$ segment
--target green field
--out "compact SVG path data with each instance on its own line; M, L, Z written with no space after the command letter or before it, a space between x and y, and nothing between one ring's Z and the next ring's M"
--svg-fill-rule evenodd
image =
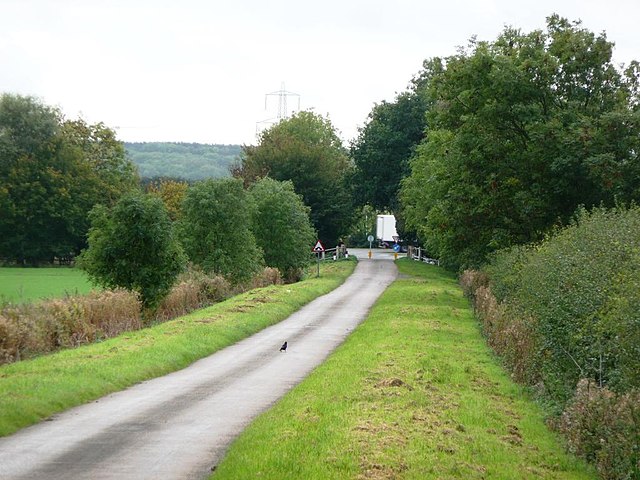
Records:
M95 288L88 279L85 273L79 269L62 267L56 268L6 268L0 268L0 302L23 303L37 301L48 298L55 298L78 294L86 294Z
M546 427L543 412L524 389L514 384L487 347L469 306L453 276L436 267L406 260L398 262L401 273L412 277L398 280L386 290L366 319L337 351L310 376L255 422L238 438L212 476L214 480L255 478L266 479L543 479L595 479L595 475L580 461L565 453L561 440Z

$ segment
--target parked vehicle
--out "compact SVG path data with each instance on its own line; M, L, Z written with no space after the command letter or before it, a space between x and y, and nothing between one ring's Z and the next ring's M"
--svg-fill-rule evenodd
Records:
M376 236L379 242L379 246L385 248L389 248L393 246L393 244L399 242L399 237L396 228L396 220L394 215L385 215L377 215Z

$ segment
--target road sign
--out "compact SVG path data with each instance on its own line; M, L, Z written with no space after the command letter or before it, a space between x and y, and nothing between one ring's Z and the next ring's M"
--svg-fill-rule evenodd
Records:
M367 239L369 243L370 242L373 242L374 240L374 239L373 235L368 235Z
M318 252L323 252L326 250L319 239L313 248L313 252L320 253Z
M396 253L400 252L401 248L401 246L397 243L393 245L393 249L395 253Z

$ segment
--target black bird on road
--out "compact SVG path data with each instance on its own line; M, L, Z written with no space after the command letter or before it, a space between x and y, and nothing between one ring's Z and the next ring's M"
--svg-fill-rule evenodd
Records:
M286 340L280 348L280 352L281 352L285 351L285 353L288 345Z

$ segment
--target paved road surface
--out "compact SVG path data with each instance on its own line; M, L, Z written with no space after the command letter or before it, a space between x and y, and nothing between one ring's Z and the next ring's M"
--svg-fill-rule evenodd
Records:
M362 320L376 299L397 275L390 252L376 252L371 260L367 258L367 250L353 250L349 252L362 258L352 276L338 289L316 300L284 321L175 373L140 384L87 405L72 409L51 419L0 440L0 479L192 479L206 478L211 469L222 457L229 444L253 418L270 406L326 358ZM289 341L289 348L285 354L277 351L284 340Z

